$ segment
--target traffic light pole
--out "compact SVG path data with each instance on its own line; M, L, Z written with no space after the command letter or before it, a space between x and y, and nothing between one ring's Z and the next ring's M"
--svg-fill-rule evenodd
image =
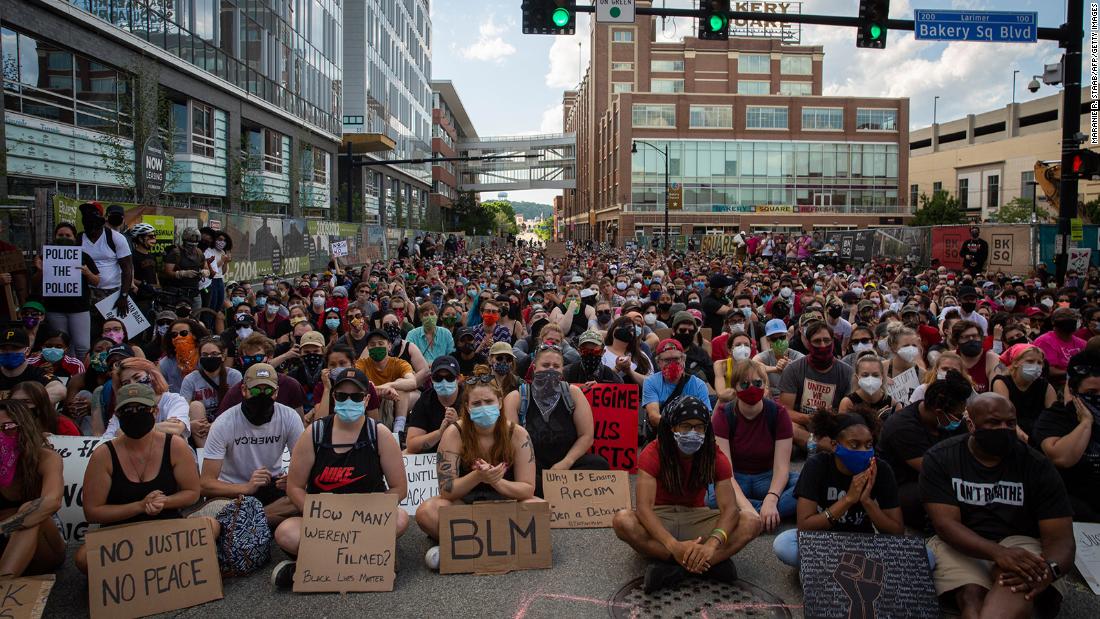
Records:
M1063 27L1063 37L1060 44L1065 50L1062 126L1062 144L1060 196L1057 230L1056 280L1059 286L1064 285L1067 270L1072 218L1078 216L1078 176L1073 170L1072 160L1079 143L1081 116L1081 86L1083 23L1084 0L1067 0L1067 22Z

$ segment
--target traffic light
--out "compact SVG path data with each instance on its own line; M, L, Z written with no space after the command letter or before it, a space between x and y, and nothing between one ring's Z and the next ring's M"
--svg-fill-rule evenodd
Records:
M575 31L576 19L576 0L524 0L522 4L522 25L524 34L574 35Z
M886 45L887 34L888 30L889 0L860 0L857 33L857 48L885 49Z
M698 38L705 40L727 40L729 36L729 24L730 0L700 0L699 34Z
M1092 179L1100 176L1100 153L1089 149L1078 149L1073 154L1071 161L1071 169L1074 175L1081 179Z

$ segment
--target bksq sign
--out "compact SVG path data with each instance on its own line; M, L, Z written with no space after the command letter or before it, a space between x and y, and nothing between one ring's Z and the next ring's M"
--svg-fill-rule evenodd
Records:
M140 176L144 193L147 199L157 196L163 192L167 170L167 162L163 142L159 136L154 135L147 140L143 149L140 170Z

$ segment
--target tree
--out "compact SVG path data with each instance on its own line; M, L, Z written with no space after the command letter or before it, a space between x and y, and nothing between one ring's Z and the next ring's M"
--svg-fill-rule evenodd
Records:
M548 242L552 240L553 234L553 219L549 217L540 220L539 222L535 227L533 232L538 238L544 242Z
M920 226L949 225L966 223L966 214L960 207L959 201L944 191L938 191L930 199L925 193L920 196L921 207L916 211L912 226Z
M990 216L989 221L992 222L1005 224L1024 223L1030 223L1034 214L1039 222L1045 221L1048 217L1048 213L1041 207L1035 206L1033 213L1033 201L1025 198L1018 197L1000 207L995 213Z
M495 223L495 214L484 208L484 204L479 204L472 192L463 192L454 203L455 218L459 223L462 231L468 235L486 234L491 231Z
M1083 204L1079 209L1079 211L1087 221L1089 223L1100 224L1100 198L1098 198Z

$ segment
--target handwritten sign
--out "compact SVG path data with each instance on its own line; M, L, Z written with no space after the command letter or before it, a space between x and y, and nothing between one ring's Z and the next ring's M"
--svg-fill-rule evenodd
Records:
M1094 523L1078 523L1074 522L1073 527L1076 544L1075 564L1085 581L1095 594L1100 595L1100 524Z
M1091 248L1070 248L1069 253L1069 257L1067 269L1071 271L1075 271L1079 276L1083 276L1087 273L1091 258Z
M893 401L905 405L909 404L910 397L914 390L921 384L917 368L912 367L907 370L895 376L887 386L886 391Z
M122 619L144 616L186 608L223 597L221 575L216 556L216 540L209 520L194 518L161 520L99 529L88 533L87 540L89 609L92 619Z
M803 413L810 414L821 408L829 409L833 407L834 395L838 386L807 379L804 380L801 402L798 409Z
M629 474L624 471L555 471L543 470L543 495L550 504L550 528L609 528L616 511L631 508Z
M637 467L638 433L640 398L639 387L635 385L611 384L596 384L584 392L592 408L594 424L594 443L589 452L605 458L613 469L635 472Z
M546 242L545 257L548 259L559 259L567 257L568 251L566 244L563 242Z
M145 330L150 327L150 323L137 306L132 297L127 297L128 305L128 312L126 316L121 318L126 330L128 337L132 339ZM106 319L118 318L115 311L115 306L120 292L116 292L97 303L95 307L101 314Z
M369 494L316 494L307 496L304 504L301 534L301 543L293 590L297 592L337 592L392 591L395 577L395 554L397 511L397 496L388 494L373 493Z
M473 573L504 573L515 570L552 568L552 550L550 532L550 507L548 503L519 503L511 501L503 501L448 506L440 510L440 574Z
M51 574L42 576L0 579L0 619L38 619L42 616L50 592L55 583L55 576Z
M346 240L342 241L333 241L330 246L331 255L334 257L344 257L348 255L348 245Z
M83 542L88 525L84 515L82 500L82 494L85 470L92 451L107 440L101 437L69 436L55 435L48 437L50 444L62 459L63 465L63 484L62 504L57 514L62 524L62 534L66 542Z
M43 297L81 297L82 280L81 263L81 248L66 246L44 246L42 255L43 261L43 286L42 293Z
M438 494L439 490L437 472L437 453L428 453L426 454L407 454L403 456L407 481L408 496L397 505L410 516L415 516L416 509L423 503Z

